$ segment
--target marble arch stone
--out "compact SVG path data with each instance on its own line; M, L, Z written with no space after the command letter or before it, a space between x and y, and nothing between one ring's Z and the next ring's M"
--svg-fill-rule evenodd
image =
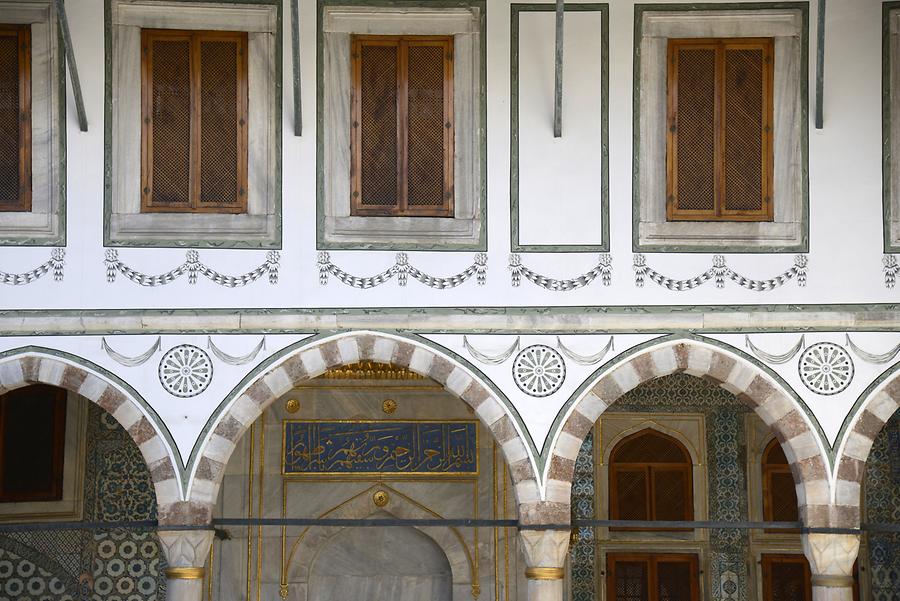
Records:
M66 389L98 405L111 414L127 432L139 449L149 470L155 490L160 521L164 519L163 509L178 504L181 498L180 485L176 477L176 471L170 448L152 419L148 418L138 402L128 393L94 369L38 350L27 350L0 359L0 394L22 387L34 384L46 384Z
M375 485L362 493L358 494L335 510L322 517L333 519L366 519L384 513L398 519L434 519L436 516L417 506L403 495L386 486ZM474 566L473 567L471 551L455 528L413 526L418 530L433 540L446 556L450 566L454 591L461 587L472 587ZM289 555L292 560L288 566L288 584L297 583L308 583L312 566L317 556L316 550L328 540L345 528L340 526L310 528ZM372 495L375 491L387 489L389 500L388 505L383 508L374 507ZM467 598L471 598L471 590L467 590Z
M840 443L836 462L837 468L835 487L835 501L838 506L848 507L845 521L851 527L858 527L861 519L862 485L865 475L865 467L872 447L877 436L891 417L900 407L900 363L889 370L887 378L877 387L869 391L859 404Z
M546 475L547 481L548 501L569 504L575 460L584 439L603 412L621 396L645 382L674 373L682 372L714 382L752 408L773 431L784 449L795 479L801 516L805 524L812 527L843 526L842 511L835 511L830 501L829 471L818 437L791 396L761 369L753 363L719 347L694 340L670 340L626 358L600 374L588 390L569 410L554 440Z
M405 338L377 332L348 332L315 341L296 350L258 377L218 416L207 435L195 465L189 486L189 502L166 513L170 524L202 524L210 521L226 465L240 437L270 404L299 384L322 374L329 369L362 361L372 361L400 366L432 379L469 405L500 447L509 466L521 520L525 523L540 523L543 505L536 476L527 446L506 409L489 388L456 361L421 343Z

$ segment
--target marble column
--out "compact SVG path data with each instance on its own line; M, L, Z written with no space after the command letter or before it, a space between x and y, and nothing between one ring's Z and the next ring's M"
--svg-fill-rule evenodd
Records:
M519 534L526 561L525 575L527 579L527 601L563 601L564 591L563 581L565 574L565 563L570 537L570 531L552 530L522 530Z
M166 601L202 601L203 593L203 580L205 573L205 566L214 534L213 530L192 530L174 531L159 530L158 535L169 566L165 570L167 581Z
M853 567L859 550L860 536L850 534L829 534L811 533L803 535L803 545L805 554L810 564L812 579L813 601L853 601Z

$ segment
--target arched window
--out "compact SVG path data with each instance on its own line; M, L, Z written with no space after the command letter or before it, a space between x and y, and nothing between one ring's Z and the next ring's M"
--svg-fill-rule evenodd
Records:
M34 385L14 390L0 396L0 502L28 502L61 500L62 496L66 413L66 390L44 385Z
M610 520L693 520L692 481L692 463L690 455L682 444L673 438L648 428L630 436L618 443L611 453L609 469Z
M791 470L783 450L777 439L773 439L767 446L762 456L763 517L765 521L788 522L794 522L799 521L799 515L795 484Z

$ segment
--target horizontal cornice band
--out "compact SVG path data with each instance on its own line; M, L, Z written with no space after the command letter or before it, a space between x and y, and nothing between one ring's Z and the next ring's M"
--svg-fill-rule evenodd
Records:
M690 332L704 333L806 331L895 331L900 329L900 304L872 304L866 305L782 305L702 306L635 306L404 308L226 309L19 310L0 310L0 336L152 334L163 333L210 333L233 334L268 333L312 333L369 329L426 333L511 333L534 334L575 333L657 333Z

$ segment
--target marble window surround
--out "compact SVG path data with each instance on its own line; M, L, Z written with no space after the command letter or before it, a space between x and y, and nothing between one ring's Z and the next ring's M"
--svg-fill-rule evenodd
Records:
M597 427L601 430L595 440L599 441L601 447L596 450L600 463L596 468L597 490L608 489L610 460L612 452L619 443L629 436L649 429L673 438L682 444L690 455L693 466L692 481L693 519L700 521L709 519L706 446L706 427L704 415L693 413L627 413L611 412L604 415ZM611 531L604 529L600 538L610 542L641 540L654 541L663 539L668 540L700 541L708 539L709 531L700 529L686 533L632 532ZM608 494L600 494L597 498L599 519L610 519L610 500Z
M900 153L892 151L900 137L900 77L900 61L894 58L900 50L900 8L893 8L888 12L887 21L889 44L885 48L885 57L887 73L885 84L889 86L885 120L890 129L886 133L888 144L884 147L889 157L885 165L886 188L885 193L885 252L896 252L900 247Z
M66 417L64 451L62 500L54 501L0 503L0 522L19 521L31 522L40 521L80 520L82 516L83 496L83 483L85 467L86 431L88 403L76 394L70 391L66 395Z
M53 2L49 0L19 0L0 4L0 22L10 24L31 24L32 146L32 207L30 211L0 212L0 245L65 245L65 188L61 181L61 165L65 137L63 117L65 108L61 95L64 91L64 73L62 61L62 47Z
M113 63L106 101L111 104L112 134L107 158L110 175L104 242L110 246L177 246L213 244L218 247L280 247L281 223L280 192L275 175L279 168L278 146L275 142L278 130L277 92L276 43L278 27L278 8L274 4L191 3L175 0L112 0L110 10ZM248 204L246 214L141 213L140 183L141 147L140 121L141 101L140 28L244 31L248 33L249 120L248 127Z
M387 248L396 249L424 247L483 250L485 221L481 157L482 128L481 101L481 16L479 7L447 8L368 6L324 6L322 17L322 78L320 82L324 126L319 133L323 159L321 169L322 187L320 191L318 244L320 248ZM350 38L353 34L386 35L454 35L454 119L455 123L454 194L454 214L453 218L350 216L350 162L351 89Z
M754 8L746 10L649 10L642 13L636 43L640 70L638 123L640 148L635 158L637 172L635 196L635 249L639 251L674 250L735 251L806 251L808 246L805 201L806 158L803 149L803 76L803 15L800 9L784 8ZM667 44L669 38L726 38L731 37L773 37L775 42L774 99L774 222L670 222L666 220L666 196Z

